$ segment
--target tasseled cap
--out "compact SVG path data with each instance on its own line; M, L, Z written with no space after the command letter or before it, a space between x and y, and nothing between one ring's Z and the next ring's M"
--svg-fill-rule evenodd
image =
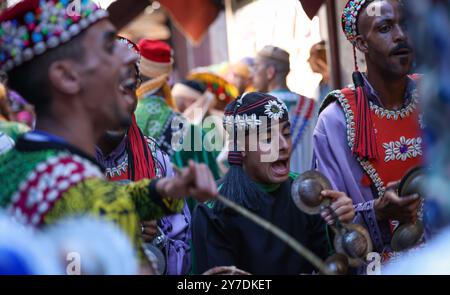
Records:
M77 3L67 0L24 0L12 7L5 10L0 16L0 70L7 72L59 45L67 42L98 21L109 16L107 11L99 8L97 4L89 0L81 0Z
M288 110L284 102L275 97L268 94L257 92L251 92L243 95L239 98L228 104L225 110L223 122L223 126L229 133L231 140L234 146L229 150L228 161L231 165L242 165L242 153L238 150L237 145L238 141L237 136L237 130L245 130L246 132L252 130L258 130L259 126L263 124L262 117L267 117L267 127L271 126L273 121L281 122L289 120Z

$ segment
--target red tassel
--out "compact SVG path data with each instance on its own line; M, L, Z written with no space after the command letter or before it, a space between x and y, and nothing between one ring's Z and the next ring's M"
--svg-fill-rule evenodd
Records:
M355 142L353 148L353 153L363 159L378 159L376 140L368 99L365 95L363 87L363 79L360 71L353 72L353 79L355 86L356 105L357 103L355 118Z
M151 152L146 139L137 125L136 119L134 113L132 117L132 122L128 131L128 138L130 142L130 146L133 162L134 173L134 177L133 181L138 181L142 179L151 179L156 176L155 172L155 168Z

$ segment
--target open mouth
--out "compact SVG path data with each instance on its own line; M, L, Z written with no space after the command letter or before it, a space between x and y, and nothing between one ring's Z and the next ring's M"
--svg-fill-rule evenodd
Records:
M409 49L408 49L404 48L406 49L401 49L397 50L392 53L393 56L407 56L411 54L413 52Z
M289 174L289 164L288 159L283 159L285 160L278 160L271 164L271 168L274 175L280 177L281 177L285 176Z

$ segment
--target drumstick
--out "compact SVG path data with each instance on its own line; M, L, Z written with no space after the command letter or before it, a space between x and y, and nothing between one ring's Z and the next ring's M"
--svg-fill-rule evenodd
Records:
M311 251L296 240L284 231L278 227L250 211L236 203L219 194L216 197L217 200L223 203L234 210L255 223L273 234L292 248L301 256L307 260L314 266L322 273L328 275L334 274L325 264L324 262ZM174 165L174 170L178 173L182 172L179 168Z

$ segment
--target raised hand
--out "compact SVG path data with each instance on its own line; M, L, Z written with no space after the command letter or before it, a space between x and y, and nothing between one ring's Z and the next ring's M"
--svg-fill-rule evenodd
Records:
M336 191L330 190L325 190L320 193L325 198L330 198L331 202L330 208L335 212L336 216L332 214L331 210L326 209L321 212L321 215L327 223L331 225L336 222L335 217L337 216L340 222L347 223L351 223L355 215L355 211L353 205L352 199L351 199L343 192Z

